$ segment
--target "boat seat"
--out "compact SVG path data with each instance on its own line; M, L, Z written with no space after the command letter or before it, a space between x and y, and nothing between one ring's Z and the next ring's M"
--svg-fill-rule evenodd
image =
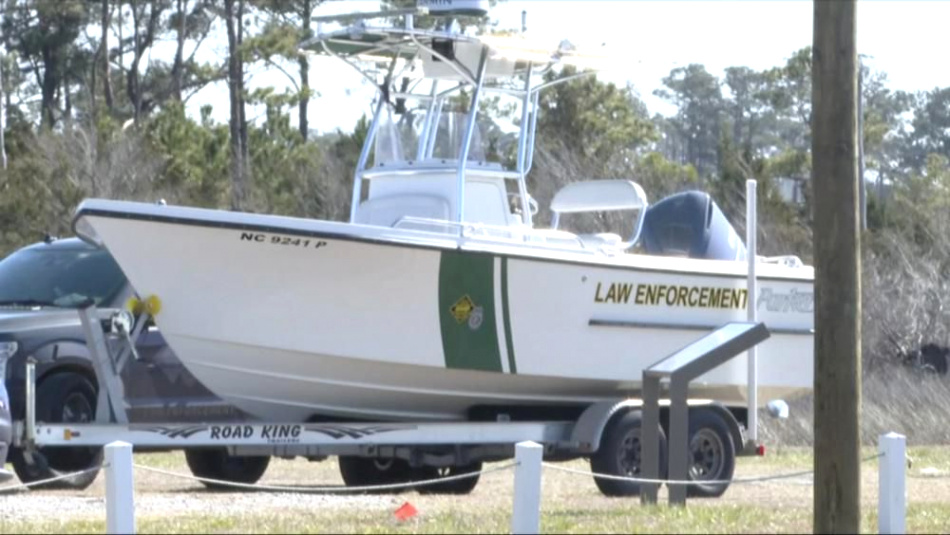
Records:
M445 230L444 226L408 221L400 221L406 217L432 219L445 221L450 219L450 204L445 198L433 195L417 194L403 194L369 199L361 203L356 215L356 223L389 227L410 228L421 230Z
M622 237L613 233L601 233L579 234L557 229L542 229L531 229L526 238L530 241L542 241L552 245L556 244L568 246L576 246L580 245L588 249L622 249L624 245Z

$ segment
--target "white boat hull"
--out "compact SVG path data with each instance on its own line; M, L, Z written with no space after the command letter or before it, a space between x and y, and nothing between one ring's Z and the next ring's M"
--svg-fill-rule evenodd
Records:
M739 263L624 255L617 257L553 251L421 232L372 229L355 225L213 211L97 201L78 213L106 244L141 296L157 295L163 304L156 323L185 366L216 394L260 418L287 421L327 416L364 419L464 420L472 406L578 405L604 399L638 395L642 370L726 322L746 320L744 271ZM762 403L811 388L813 380L812 272L762 265L758 316L774 333L759 349L759 399ZM692 394L739 406L746 404L746 358L740 357L693 382Z

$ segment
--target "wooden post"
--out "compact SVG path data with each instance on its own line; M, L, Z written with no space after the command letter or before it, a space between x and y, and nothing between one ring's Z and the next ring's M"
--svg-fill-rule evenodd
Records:
M860 529L860 438L861 303L857 141L856 0L814 0L812 142L812 180L814 188L815 326L815 426L814 441L815 463L814 528L815 533L857 533Z

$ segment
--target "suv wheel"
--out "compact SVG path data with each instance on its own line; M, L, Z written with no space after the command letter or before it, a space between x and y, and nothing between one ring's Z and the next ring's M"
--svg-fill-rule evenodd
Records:
M96 389L87 378L75 372L62 372L48 377L38 385L36 403L36 421L50 423L85 423L95 421L97 398ZM33 452L33 462L27 462L22 452L17 452L12 459L14 470L22 483L30 483L98 467L102 462L103 451L101 447L46 447ZM98 469L52 482L33 488L83 490L93 483L99 473Z

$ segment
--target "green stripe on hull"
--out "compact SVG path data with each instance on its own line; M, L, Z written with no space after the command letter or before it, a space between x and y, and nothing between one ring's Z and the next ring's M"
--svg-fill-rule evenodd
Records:
M517 373L511 327L509 302L508 279L508 257L502 257L501 262L501 288L503 311L503 320L509 365L510 373L515 374Z
M441 256L439 276L439 312L442 341L446 367L452 369L465 369L503 372L496 327L494 299L494 259L491 255L444 251Z

